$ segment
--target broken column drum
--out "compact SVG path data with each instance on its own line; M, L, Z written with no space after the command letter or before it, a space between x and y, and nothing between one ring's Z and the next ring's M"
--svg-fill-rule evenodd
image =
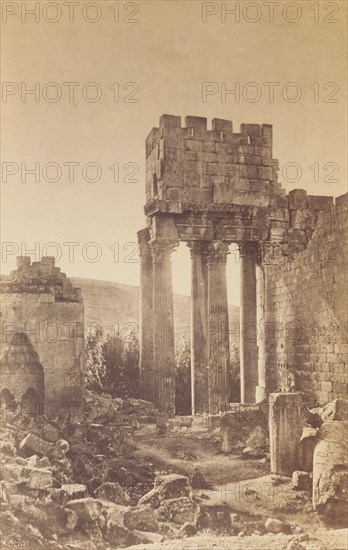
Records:
M191 248L192 290L191 337L192 413L213 412L227 407L230 399L229 376L229 333L227 296L226 261L229 244L237 244L241 252L241 393L243 402L255 402L257 392L259 399L269 394L266 353L262 353L262 363L258 365L257 318L257 298L256 275L257 266L262 267L270 247L276 244L281 252L288 253L290 243L292 253L304 250L310 238L308 227L291 226L297 206L292 203L291 217L289 209L291 193L287 196L277 179L278 161L272 157L272 125L242 124L238 133L233 132L232 120L213 119L211 131L207 127L207 119L187 115L184 128L179 116L163 115L157 128L152 129L146 140L146 229L139 233L141 260L141 357L142 397L154 399L159 410L172 414L175 400L173 307L170 256L174 245L184 241ZM310 205L298 204L303 219L303 210L310 212Z

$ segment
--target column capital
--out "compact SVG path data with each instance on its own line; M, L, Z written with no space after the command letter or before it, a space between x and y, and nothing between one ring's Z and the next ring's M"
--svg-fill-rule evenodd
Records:
M203 241L192 241L186 243L189 249L190 249L190 253L191 259L196 256L200 256L206 253L206 249L207 243Z
M206 255L208 263L217 262L221 262L225 263L227 259L228 249L228 244L224 242L219 240L215 240L207 244L205 250Z
M160 262L166 259L170 259L171 254L179 244L178 241L165 241L155 240L149 242L151 249L153 258L153 262Z
M255 259L258 263L261 259L262 255L261 246L256 242L241 242L243 243L238 243L239 252L241 257L243 257L251 259Z

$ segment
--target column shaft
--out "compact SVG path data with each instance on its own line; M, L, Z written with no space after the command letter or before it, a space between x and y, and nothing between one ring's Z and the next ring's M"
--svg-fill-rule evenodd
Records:
M257 306L257 329L258 365L258 384L256 388L256 393L255 397L257 403L266 398L266 346L265 319L266 310L265 309L265 274L263 266L260 265L256 267Z
M195 242L190 245L191 253L191 396L192 414L202 414L207 409L208 403L208 370L206 338L207 318L207 272L206 257L203 250L203 244L199 242Z
M229 402L229 332L226 270L227 246L224 242L214 241L208 248L207 263L208 261L208 318L207 337L208 359L208 387L209 411L213 414L220 410L224 410Z
M140 260L140 394L142 399L154 402L155 397L153 358L153 277L152 254L149 244L150 234L148 228L138 232L138 236Z
M251 403L255 402L256 396L256 387L258 383L258 357L257 342L256 277L256 263L257 249L254 243L245 243L240 248L241 284L240 324L241 335L240 340L240 359L241 399L241 403Z
M174 244L155 241L152 243L153 261L153 342L155 387L156 389L155 402L159 412L165 412L172 416L175 412L175 356L174 333L173 297L172 284L171 254L174 248Z

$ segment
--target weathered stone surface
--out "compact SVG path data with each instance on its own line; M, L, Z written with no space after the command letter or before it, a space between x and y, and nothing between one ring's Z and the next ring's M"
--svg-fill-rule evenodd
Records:
M276 534L278 533L285 532L286 530L286 525L281 521L275 518L268 518L265 523L265 528L267 532Z
M168 521L173 522L176 524L182 524L188 521L193 522L195 521L198 510L198 505L191 499L187 497L180 497L178 498L174 498L167 500L162 501L158 509L156 509L156 517L161 521Z
M182 538L186 538L194 536L197 534L197 528L193 523L187 522L180 528L178 536Z
M222 451L228 453L240 448L241 445L245 445L248 438L254 432L253 438L256 443L261 444L266 433L267 425L267 416L264 412L262 403L254 404L242 404L233 404L233 409L227 412L221 416L221 425Z
M130 497L126 489L116 482L105 482L97 488L95 492L95 496L100 499L104 499L109 500L117 504L126 504L130 502Z
M159 490L154 488L143 496L140 499L138 504L141 505L148 505L155 509L159 507L162 499Z
M300 440L299 447L299 464L302 469L308 472L313 472L313 458L314 450L316 443L316 439L317 429L308 427L304 427Z
M68 484L64 484L61 486L61 490L64 495L70 500L78 499L83 498L87 496L87 489L86 485L82 484L74 483L70 483Z
M293 471L298 470L299 450L299 445L302 429L302 405L300 393L272 393L269 399L270 410L269 419L270 447L271 472L276 474L292 476Z
M338 421L324 423L319 430L317 438L318 442L314 450L313 471L313 507L320 513L329 518L337 520L346 517L348 507L348 443L347 438L348 426L348 422Z
M192 488L194 489L198 489L203 490L206 485L206 481L202 472L198 467L195 467L189 474L189 482Z
M63 453L56 447L51 443L45 441L34 434L29 433L22 441L19 446L19 449L22 454L29 457L36 454L41 457L50 456L63 457Z
M76 422L81 419L84 389L83 379L84 363L84 310L81 294L55 264L55 257L45 256L31 264L31 256L19 256L17 260L17 270L12 271L6 281L1 281L0 288L3 320L11 329L2 346L3 352L0 360L2 373L0 384L0 391L8 389L20 405L19 414L29 420L34 416L46 416L41 436L55 443L57 432L46 422L51 420L60 421L64 416L72 422ZM15 327L21 327L21 332L13 332ZM32 431L37 433L33 422ZM16 375L20 368L20 376Z
M322 409L320 415L323 422L336 421L348 421L348 399L338 398L333 401L326 404Z
M299 490L303 490L308 491L312 489L312 474L306 471L300 471L298 470L293 472L292 478L292 482L294 487Z
M187 497L191 496L192 491L190 487L188 477L177 474L170 474L168 475L160 475L156 477L155 482L154 488L158 490L163 500L176 498L184 496Z
M105 512L105 508L103 504L100 500L88 497L86 498L78 499L70 501L65 507L77 513L79 523L89 523L94 521L98 521L102 524L104 523L103 519L104 519L103 513Z
M227 505L209 504L201 504L196 523L197 528L200 530L205 529L209 529L213 531L222 532L229 532L232 526L232 522L231 517L230 510Z
M29 489L34 489L39 490L46 489L52 486L53 480L52 471L48 469L43 468L27 467L23 467L22 474L22 478L25 483L25 486Z
M158 532L159 526L154 511L150 507L146 506L138 506L134 508L129 508L123 512L123 523L128 529L141 531Z

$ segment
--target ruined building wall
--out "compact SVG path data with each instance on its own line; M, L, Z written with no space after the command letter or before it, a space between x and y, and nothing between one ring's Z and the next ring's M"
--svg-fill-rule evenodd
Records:
M68 411L77 419L81 416L84 392L84 307L79 289L74 288L67 277L54 264L54 258L42 258L41 262L35 262L30 266L30 258L17 258L18 269L11 273L9 280L0 285L1 311L1 345L0 368L11 376L1 377L1 391L11 380L11 385L9 389L16 399L21 400L23 390L31 385L29 378L26 385L26 356L22 352L21 346L28 338L31 351L37 353L39 362L44 369L44 403L46 415L53 417L63 410Z
M336 203L329 212L320 212L315 229L306 249L287 257L275 252L269 263L258 269L258 286L259 318L264 324L258 341L260 358L265 361L267 385L270 391L284 386L289 372L294 372L296 389L305 392L309 400L323 403L339 397L346 397L348 389L347 295L348 227L348 194L336 198Z

